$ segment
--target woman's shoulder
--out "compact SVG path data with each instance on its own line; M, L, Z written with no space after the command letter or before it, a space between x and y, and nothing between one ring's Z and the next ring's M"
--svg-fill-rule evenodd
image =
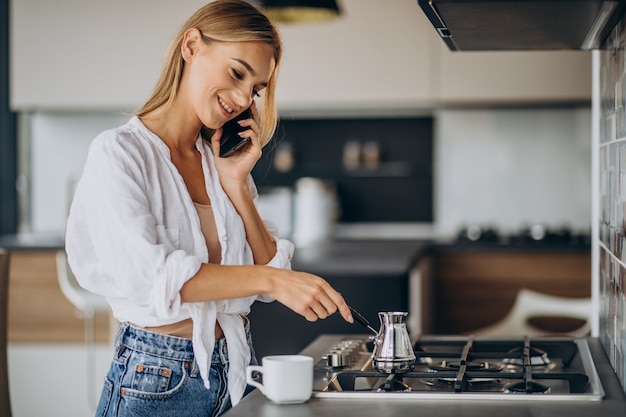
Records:
M117 127L105 130L98 134L92 142L90 149L90 153L105 153L118 154L122 153L131 155L137 153L144 154L148 149L153 149L156 142L151 136L155 136L147 130L136 116L133 116L128 122Z

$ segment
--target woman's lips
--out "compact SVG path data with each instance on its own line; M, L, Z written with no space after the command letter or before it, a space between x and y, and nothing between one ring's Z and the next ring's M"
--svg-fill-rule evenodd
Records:
M220 98L218 96L218 101L221 107L226 116L229 116L233 114L234 112L234 110L225 102Z

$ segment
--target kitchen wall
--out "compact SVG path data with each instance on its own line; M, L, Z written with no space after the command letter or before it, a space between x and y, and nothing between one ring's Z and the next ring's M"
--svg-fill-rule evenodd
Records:
M435 126L433 171L435 187L434 227L441 236L454 235L465 223L494 224L504 231L518 229L525 225L540 223L556 227L566 225L574 229L587 231L590 227L591 210L590 195L590 108L577 108L439 110L434 113ZM88 113L37 112L25 116L31 133L24 140L31 142L32 166L31 170L32 222L24 227L37 232L61 232L64 227L68 194L72 182L80 175L90 141L103 129L122 123L129 117L125 114L108 112ZM319 138L322 147L324 138Z
M588 233L590 226L591 155L590 150L591 114L589 108L481 109L450 110L437 112L435 135L435 222L438 232L443 235L454 234L462 224L493 225L505 233L518 230L523 225L543 224L555 228L565 226Z
M623 387L626 392L626 249L624 244L626 240L626 97L625 93L626 83L626 54L624 48L626 41L626 19L623 19L613 31L599 57L599 143L595 144L599 155L599 163L598 218L599 283L600 313L599 333L603 345Z

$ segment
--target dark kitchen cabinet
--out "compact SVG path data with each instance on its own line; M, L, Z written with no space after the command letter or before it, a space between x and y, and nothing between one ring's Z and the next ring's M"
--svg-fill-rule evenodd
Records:
M337 220L342 223L397 222L431 222L433 218L433 118L429 116L417 117L401 117L319 118L282 119L272 140L264 149L264 153L252 172L258 188L279 186L292 187L302 177L320 178L332 184L339 203L339 215ZM281 163L286 157L292 162L285 167ZM368 149L375 149L371 156L367 157Z
M361 313L372 325L375 329L379 328L378 311L408 311L409 295L408 289L410 271L415 262L415 257L428 245L425 241L391 240L334 240L314 246L296 249L292 263L292 269L312 273L325 278L344 298L349 305ZM276 301L268 304L257 302L253 305L249 317L252 324L252 334L258 359L270 354L298 353L320 334L368 334L368 330L358 324L349 324L337 313L326 319L310 322Z

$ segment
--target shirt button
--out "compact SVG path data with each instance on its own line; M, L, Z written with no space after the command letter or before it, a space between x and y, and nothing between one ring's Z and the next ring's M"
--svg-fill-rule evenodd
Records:
M222 240L225 241L229 240L228 239L228 238L225 234L223 237L222 235Z

